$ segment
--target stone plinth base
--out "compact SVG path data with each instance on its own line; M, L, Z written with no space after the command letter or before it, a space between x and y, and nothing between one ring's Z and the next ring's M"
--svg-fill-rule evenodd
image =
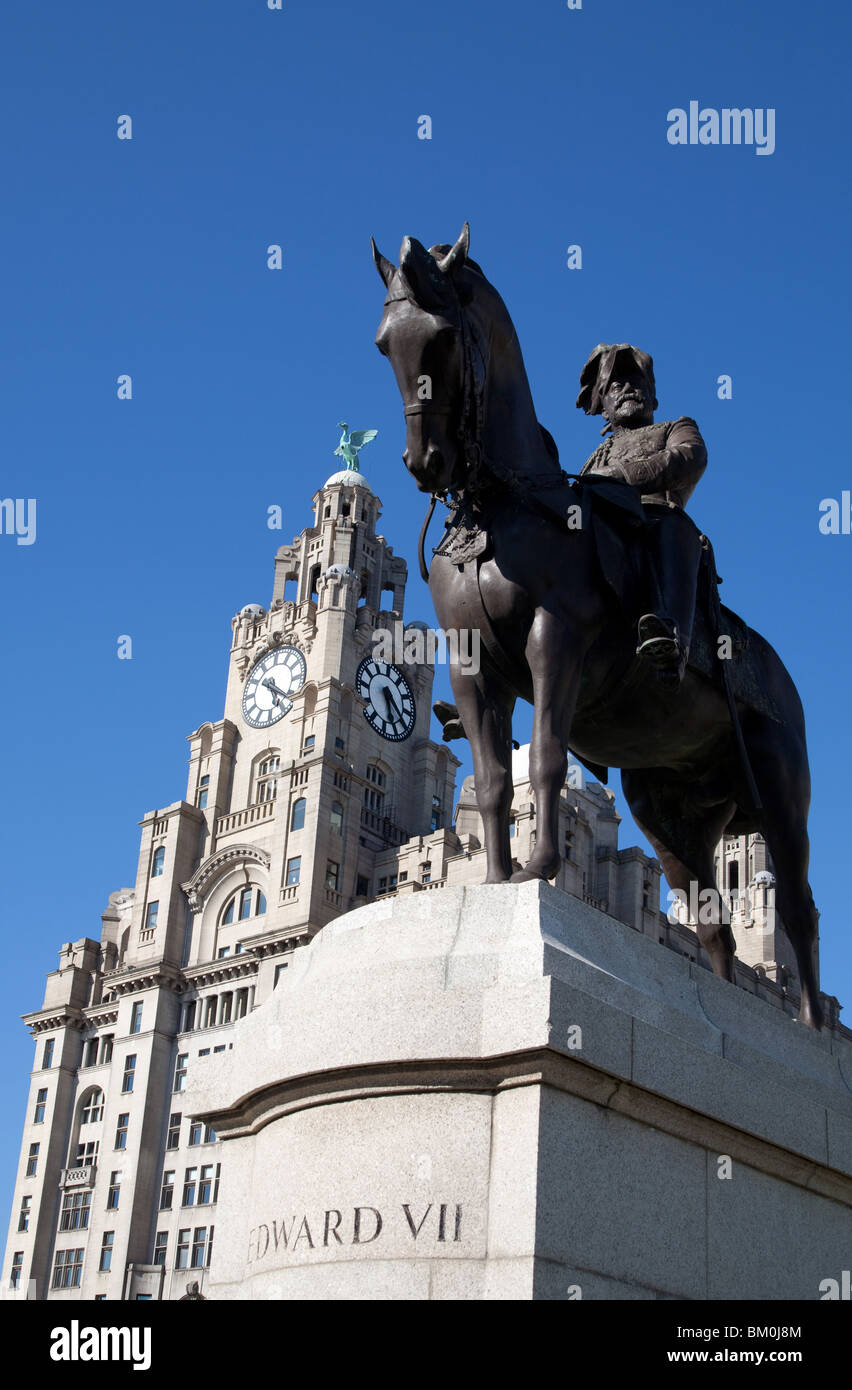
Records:
M840 1278L852 1255L852 1049L846 1040L811 1034L779 1011L550 885L529 883L439 890L370 904L335 921L295 956L271 998L239 1027L232 1052L194 1063L186 1113L206 1115L223 1140L221 1189L208 1294L215 1299L819 1299L821 1281Z

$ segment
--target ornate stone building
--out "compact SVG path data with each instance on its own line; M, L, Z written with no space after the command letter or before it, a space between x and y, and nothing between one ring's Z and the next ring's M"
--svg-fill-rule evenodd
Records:
M223 716L191 733L186 798L144 815L135 887L111 894L98 936L63 945L41 1008L25 1016L35 1040L35 1055L3 1274L7 1294L59 1300L181 1298L192 1282L204 1289L214 1243L217 1206L230 1198L217 1135L183 1109L186 1080L213 1055L239 1046L240 1020L265 1003L296 950L333 918L378 896L440 891L446 885L481 882L486 872L472 778L466 778L454 807L457 757L429 737L434 669L427 661L376 661L372 637L403 622L407 567L376 530L381 504L362 474L343 470L315 494L313 522L277 553L271 606L247 605L235 616ZM556 884L660 943L698 958L694 933L660 913L660 866L637 848L619 849L614 794L570 768L561 811L564 858ZM734 901L741 984L793 1012L793 956L772 910L771 876L759 836L720 845L719 879ZM535 808L523 749L516 755L513 833L519 863L529 857L535 834ZM836 1001L829 1001L832 1026L838 1027Z

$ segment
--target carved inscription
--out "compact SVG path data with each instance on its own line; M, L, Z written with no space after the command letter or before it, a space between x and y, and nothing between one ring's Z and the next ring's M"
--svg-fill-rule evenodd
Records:
M384 1213L372 1205L360 1205L344 1210L329 1208L322 1212L297 1214L272 1219L267 1223L260 1223L248 1232L247 1264L251 1265L283 1252L301 1253L344 1245L355 1246L372 1244L390 1233L403 1232L413 1242L438 1245L462 1242L463 1206L458 1203L405 1203Z

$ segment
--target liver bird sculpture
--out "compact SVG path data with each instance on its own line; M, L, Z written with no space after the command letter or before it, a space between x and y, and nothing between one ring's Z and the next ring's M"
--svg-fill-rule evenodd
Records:
M339 444L334 453L345 461L346 468L353 471L359 471L358 454L363 447L377 437L378 431L374 429L352 431L350 434L347 422L338 422L338 426L343 432Z

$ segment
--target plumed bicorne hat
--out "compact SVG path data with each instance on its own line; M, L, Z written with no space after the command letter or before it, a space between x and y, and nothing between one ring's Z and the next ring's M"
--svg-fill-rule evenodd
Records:
M582 370L580 378L581 389L576 402L576 406L592 416L603 412L603 399L620 355L627 355L645 377L654 395L654 410L657 406L653 359L648 355L630 344L598 344L590 355Z

